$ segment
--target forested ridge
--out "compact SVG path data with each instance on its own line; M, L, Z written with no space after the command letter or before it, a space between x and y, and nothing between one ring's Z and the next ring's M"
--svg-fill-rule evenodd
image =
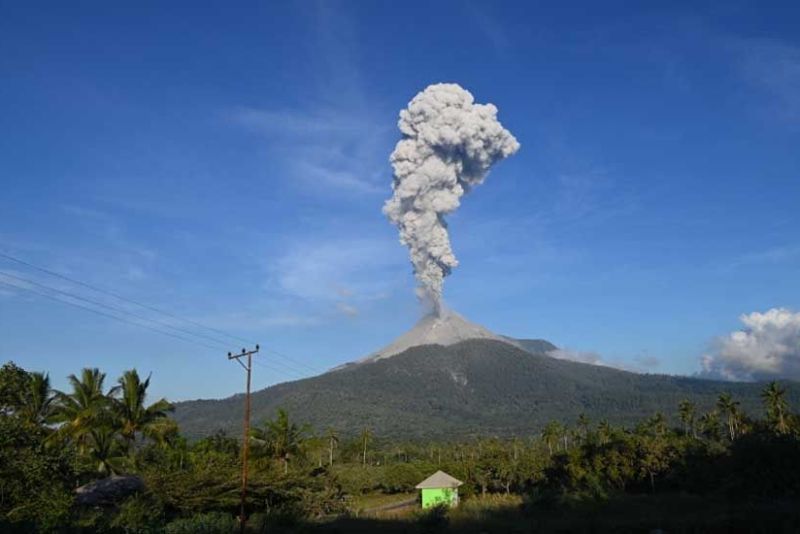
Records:
M518 340L527 350L493 340L470 340L446 347L434 345L414 347L401 354L370 363L352 365L315 377L276 385L254 393L252 407L255 420L271 417L279 407L287 408L299 422L318 427L333 426L348 435L354 435L367 424L382 436L400 439L452 439L491 435L510 438L541 430L550 420L573 421L580 414L618 424L634 425L658 411L669 415L680 400L690 396L703 410L712 407L720 393L729 391L739 399L743 412L755 414L761 409L759 394L762 385L750 383L733 383L679 376L637 374L608 367L556 359L545 354L555 346L541 340ZM187 436L198 438L221 429L231 433L238 429L242 416L242 398L235 396L219 400L202 400L177 403L174 416ZM791 388L791 402L800 402L800 388Z

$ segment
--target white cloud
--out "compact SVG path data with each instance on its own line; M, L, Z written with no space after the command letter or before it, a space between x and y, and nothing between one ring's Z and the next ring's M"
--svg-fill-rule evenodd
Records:
M742 315L740 319L745 327L718 340L714 351L702 357L703 374L730 380L763 380L781 378L800 380L800 314L784 308L773 308L763 313L757 312Z

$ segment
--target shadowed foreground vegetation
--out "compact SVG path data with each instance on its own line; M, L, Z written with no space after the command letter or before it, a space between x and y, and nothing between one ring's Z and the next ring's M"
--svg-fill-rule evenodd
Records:
M629 429L580 416L574 421L554 421L525 436L437 442L384 440L365 427L358 434L340 435L334 428L314 429L295 423L288 412L279 409L268 421L256 421L250 438L251 456L248 508L250 532L468 532L683 532L799 532L800 523L800 423L789 407L784 386L774 383L763 386L761 413L745 413L736 398L722 392L713 409L700 411L689 397L678 404L672 414L657 413ZM70 378L68 392L52 392L47 377L7 363L0 371L0 532L109 532L228 533L237 529L240 479L240 441L221 432L193 442L186 441L168 415L172 406L165 400L147 403L149 381L130 370L109 387L104 374L92 368ZM414 506L385 511L383 507L413 497L415 485L439 468L462 480L460 508L422 512ZM139 476L147 488L133 495L90 506L77 503L76 487L115 474Z

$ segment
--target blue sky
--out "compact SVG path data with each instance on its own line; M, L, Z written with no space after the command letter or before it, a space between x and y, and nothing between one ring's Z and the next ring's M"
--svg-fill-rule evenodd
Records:
M456 82L500 109L499 118L522 144L519 153L498 165L448 221L459 266L444 284L447 305L495 331L520 337L542 337L571 350L597 353L606 362L656 372L692 374L715 339L741 327L739 315L779 307L800 309L800 149L800 10L796 3L652 3L633 11L630 5L436 2L282 2L230 5L223 3L0 3L0 251L278 351L263 353L253 381L257 388L363 356L405 331L421 316L406 251L380 210L391 189L389 155L398 138L397 114L417 92L434 82ZM188 343L5 286L0 287L0 359L50 372L57 386L83 366L99 366L114 377L130 366L153 374L153 393L175 399L224 396L241 389L243 374L220 350ZM117 306L125 304L0 258L0 270Z

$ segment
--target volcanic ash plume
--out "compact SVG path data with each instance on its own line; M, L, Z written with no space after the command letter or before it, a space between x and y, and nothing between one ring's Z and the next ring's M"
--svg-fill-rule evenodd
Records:
M491 104L475 104L473 96L457 84L434 84L421 91L400 114L398 125L403 137L398 143L390 158L394 170L393 195L384 205L383 212L399 229L401 243L408 246L415 274L420 284L418 296L431 299L437 314L441 307L443 280L458 263L452 251L444 216L456 210L460 204L460 198L474 186L482 183L494 163L515 153L519 147L518 140L497 121L497 108Z

